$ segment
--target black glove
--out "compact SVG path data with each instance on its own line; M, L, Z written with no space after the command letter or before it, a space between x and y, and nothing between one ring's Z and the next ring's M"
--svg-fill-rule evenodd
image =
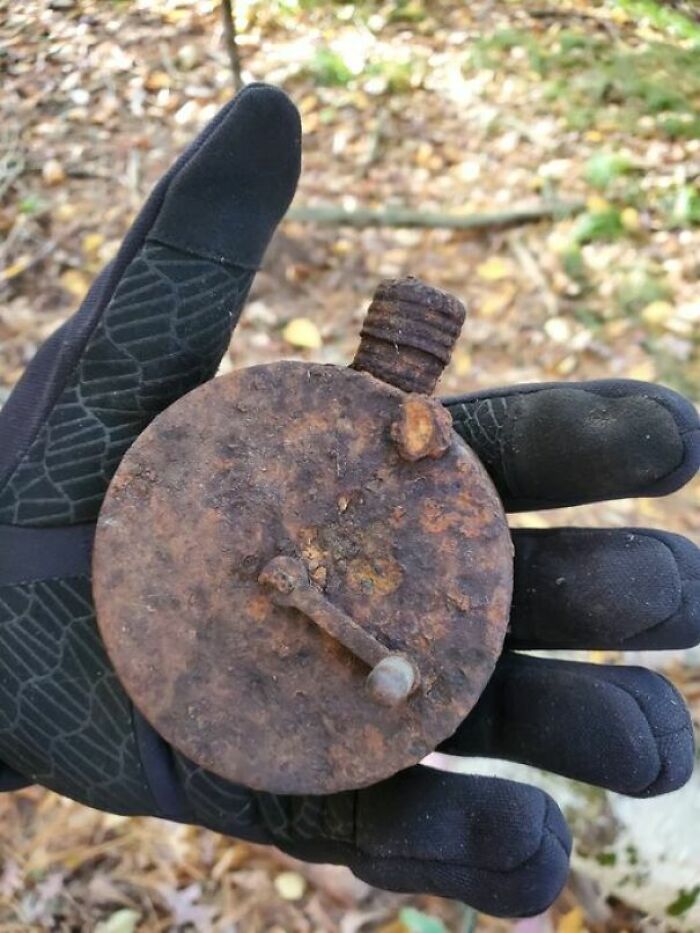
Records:
M114 262L99 277L80 310L39 352L0 415L0 747L6 789L31 780L92 806L124 814L146 814L199 824L228 834L275 845L303 859L343 863L368 882L393 890L430 892L460 899L495 915L526 915L542 911L559 892L567 873L570 836L557 806L540 790L506 780L444 773L419 765L371 788L324 797L276 797L231 784L199 768L167 745L134 709L108 662L96 627L88 572L93 526L106 488L125 450L159 411L214 374L268 240L293 195L299 169L300 129L296 111L280 91L252 85L227 106L156 187ZM645 529L516 531L516 584L508 648L476 709L443 749L457 755L488 755L528 763L637 797L671 791L686 782L693 764L692 727L681 699L666 679L644 670L537 659L512 652L516 648L661 648L690 646L700 638L700 560L697 548L679 536ZM633 382L515 387L447 401L456 428L484 461L509 510L522 510L626 496L667 494L687 482L697 469L700 441L697 413L689 403L668 389Z

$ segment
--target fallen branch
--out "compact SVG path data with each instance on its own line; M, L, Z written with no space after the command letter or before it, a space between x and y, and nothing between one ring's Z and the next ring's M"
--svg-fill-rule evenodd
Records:
M229 58L233 79L234 89L237 93L243 86L240 57L239 50L236 39L236 34L235 15L233 5L233 0L221 0L221 9L223 25L224 39Z
M576 215L585 209L585 203L581 201L561 201L503 211L460 215L440 212L430 212L400 208L387 208L380 210L361 208L349 210L334 206L300 206L289 210L287 219L304 223L308 222L320 225L349 226L357 228L374 227L401 227L466 230L473 230L512 227L550 219L556 220Z
M533 9L526 12L531 18L538 19L569 19L577 20L581 22L590 22L594 24L599 28L607 32L610 37L614 39L618 38L618 32L614 24L600 16L570 9Z

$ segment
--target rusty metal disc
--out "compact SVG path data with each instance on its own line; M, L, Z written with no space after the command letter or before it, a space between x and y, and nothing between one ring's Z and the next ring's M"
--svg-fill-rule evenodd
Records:
M108 652L129 695L154 728L186 756L215 773L260 790L284 793L324 793L370 784L420 760L454 731L480 696L501 649L509 611L512 577L512 548L499 499L479 460L453 432L439 451L411 460L400 454L400 425L407 395L365 373L314 364L285 362L241 370L196 389L157 418L130 449L112 482L99 519L94 555L94 588L99 624ZM397 706L382 705L367 688L368 666L296 608L278 604L258 579L271 561L281 556L303 563L315 597L324 599L396 655L410 658L420 674L416 690Z

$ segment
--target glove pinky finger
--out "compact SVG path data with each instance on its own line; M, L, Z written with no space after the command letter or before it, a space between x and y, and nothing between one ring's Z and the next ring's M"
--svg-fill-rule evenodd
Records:
M346 864L359 878L379 888L404 893L428 893L465 902L479 911L502 917L529 916L541 913L554 901L566 881L571 844L569 830L557 805L548 795L534 787L502 779L442 772L418 765L372 787L357 792L354 841L323 847L323 859ZM317 839L284 848L301 858L318 860Z

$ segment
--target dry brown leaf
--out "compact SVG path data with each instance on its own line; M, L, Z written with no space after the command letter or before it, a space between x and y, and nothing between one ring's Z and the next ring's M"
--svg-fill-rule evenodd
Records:
M513 268L512 263L500 256L492 256L477 266L477 274L483 281L490 282L498 281L509 277L513 272Z
M274 888L283 900L292 901L298 901L303 897L306 889L306 882L304 878L300 873L291 871L285 871L277 875L274 880Z
M57 186L62 184L66 178L66 173L61 163L55 159L49 159L42 165L42 177L45 184L49 186Z
M295 318L288 323L283 330L282 335L284 340L289 344L294 347L302 349L319 349L322 345L322 340L320 332L318 328L314 322L307 318Z
M60 275L59 281L62 287L78 300L82 300L88 291L90 284L89 278L82 272L76 269L69 269Z

